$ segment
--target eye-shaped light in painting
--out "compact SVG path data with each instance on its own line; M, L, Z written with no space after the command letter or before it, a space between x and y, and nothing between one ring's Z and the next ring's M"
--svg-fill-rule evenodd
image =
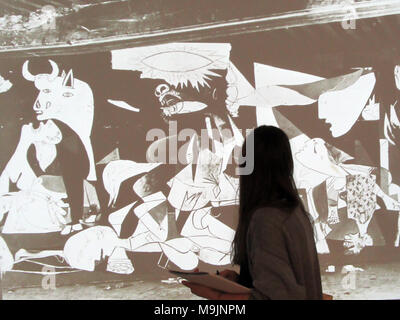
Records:
M211 76L220 77L214 70L223 70L227 68L229 62L230 44L218 43L172 43L169 44L146 47L132 48L112 51L112 69L123 70L142 71L141 78L161 79L176 87L180 86L182 87L190 85L198 90L200 86L209 86L208 81Z

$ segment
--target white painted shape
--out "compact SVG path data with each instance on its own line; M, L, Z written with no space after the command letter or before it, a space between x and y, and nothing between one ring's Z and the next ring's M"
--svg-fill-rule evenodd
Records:
M389 141L385 139L381 139L379 140L380 146L380 163L381 167L386 169L389 170Z
M265 86L288 85L297 85L315 82L316 81L323 80L324 78L296 71L280 68L258 63L254 63L255 80L256 84L256 89Z
M326 119L325 121L331 125L330 131L331 131L333 137L338 137L347 133L352 127L359 117L369 98L375 85L376 79L374 73L369 73L362 76L352 85L342 90L331 91L321 94L318 100L318 117L321 119Z

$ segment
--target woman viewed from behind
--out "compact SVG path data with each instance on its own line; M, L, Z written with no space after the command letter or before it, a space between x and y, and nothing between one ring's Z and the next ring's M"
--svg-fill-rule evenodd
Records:
M293 160L288 136L281 129L271 126L261 126L252 131L242 147L242 153L253 147L254 153L254 167L250 174L240 174L239 201L239 219L233 245L233 263L240 266L240 275L231 270L223 270L220 275L237 282L251 289L250 294L229 294L188 282L183 283L191 289L194 294L210 299L323 299L319 263L314 240L312 225L308 214L304 209L293 179ZM254 145L246 148L248 142ZM243 158L249 161L248 155ZM240 166L246 167L246 162Z

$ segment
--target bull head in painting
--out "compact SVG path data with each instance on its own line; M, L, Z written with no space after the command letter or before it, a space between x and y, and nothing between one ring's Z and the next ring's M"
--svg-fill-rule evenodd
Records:
M54 61L49 60L52 67L52 72L48 74L39 74L35 75L31 74L28 68L29 60L23 64L22 73L25 79L34 82L35 87L40 91L33 105L33 109L37 115L37 119L41 121L52 119L57 119L67 124L73 129L79 133L80 124L85 120L84 125L91 127L93 120L93 96L92 91L88 84L80 80L74 78L72 69L67 74L63 71L60 77L58 65Z
M58 120L68 125L72 130L76 132L81 139L87 151L91 165L90 173L88 179L95 180L93 152L91 146L90 137L93 123L94 113L94 102L92 90L86 82L74 78L72 69L67 73L63 72L59 77L59 69L55 61L49 60L52 67L52 72L48 74L41 74L33 75L28 69L29 61L27 61L23 64L22 73L25 79L34 82L35 87L40 91L34 103L33 108L39 121L45 121L51 119Z

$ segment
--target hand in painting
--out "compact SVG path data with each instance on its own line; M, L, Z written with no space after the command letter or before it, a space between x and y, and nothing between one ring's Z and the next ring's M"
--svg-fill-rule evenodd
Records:
M345 252L345 254L359 254L364 247L367 246L371 246L373 245L373 241L371 237L367 234L361 235L358 233L354 233L356 234L346 234L344 237L344 241L343 245L348 249Z

